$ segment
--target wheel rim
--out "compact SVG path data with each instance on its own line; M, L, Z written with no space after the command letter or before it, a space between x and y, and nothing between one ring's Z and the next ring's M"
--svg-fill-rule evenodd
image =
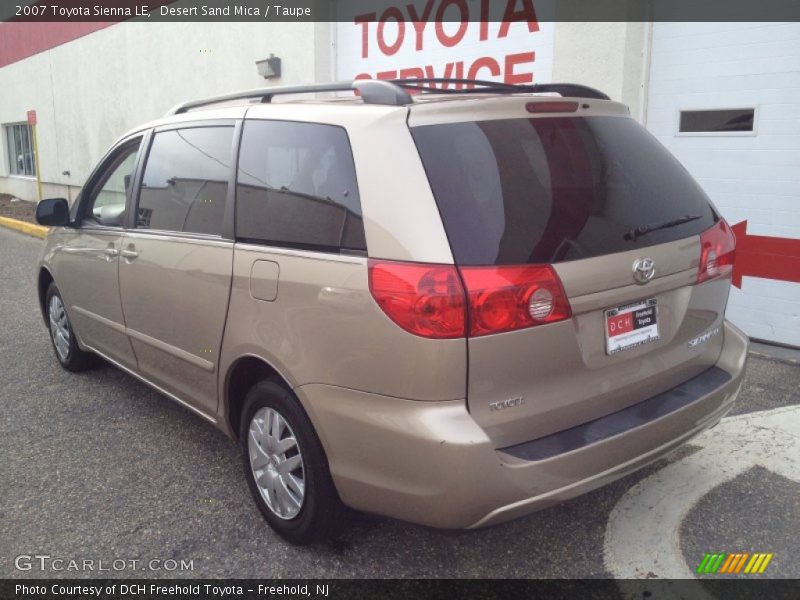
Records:
M59 296L52 295L49 306L49 320L51 335L57 354L62 361L67 359L69 354L71 335L66 313L62 302Z
M272 408L260 408L250 421L248 445L251 471L262 498L271 512L281 519L288 520L296 517L302 508L305 496L305 473L302 455L293 430L281 414Z

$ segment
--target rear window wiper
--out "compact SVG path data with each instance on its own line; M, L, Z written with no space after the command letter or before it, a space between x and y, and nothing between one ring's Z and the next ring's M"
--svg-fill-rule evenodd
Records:
M635 241L640 237L654 231L660 230L673 227L696 220L701 218L701 216L693 215L688 215L657 225L645 225L630 230L624 235L624 239L631 241Z

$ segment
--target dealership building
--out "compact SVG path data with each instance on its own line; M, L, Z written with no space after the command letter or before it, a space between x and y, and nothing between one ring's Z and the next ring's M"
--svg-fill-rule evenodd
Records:
M629 106L631 114L673 152L701 184L729 223L736 226L740 247L771 237L782 241L765 243L775 262L765 273L744 270L740 288L733 288L727 316L753 338L800 347L800 258L796 257L800 236L800 23L539 22L526 13L527 2L510 2L507 22L433 22L437 12L451 2L435 0L431 2L398 2L381 12L354 15L336 22L244 22L0 23L0 191L28 201L38 199L37 173L43 197L63 196L73 201L92 168L116 139L134 126L161 116L181 101L257 87L369 77L466 77L518 83L573 82L595 87ZM37 151L30 122L35 122Z

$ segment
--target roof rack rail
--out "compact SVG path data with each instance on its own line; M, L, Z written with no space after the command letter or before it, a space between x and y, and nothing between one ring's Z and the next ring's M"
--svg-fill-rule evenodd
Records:
M359 91L364 103L394 106L400 106L414 102L411 97L401 86L395 85L388 81L363 79L352 81L286 86L278 86L231 93L182 103L172 108L165 116L170 116L183 113L195 108L236 100L251 99L259 98L262 103L269 103L275 95L346 91Z
M236 100L251 99L259 99L263 103L269 103L274 96L281 95L323 92L358 91L364 103L394 106L402 106L413 103L409 90L425 93L452 94L488 93L546 93L551 92L566 96L608 100L608 96L602 92L593 88L577 84L559 83L520 85L481 80L453 78L421 78L401 80L375 80L367 79L330 83L270 87L232 93L182 103L172 108L165 116L170 116L183 113L195 108ZM466 85L471 87L462 89L433 87L435 84Z
M557 93L564 96L609 100L609 96L594 88L578 84L566 83L553 83L522 85L480 80L457 78L418 78L420 79L390 80L390 82L404 89L419 91L423 93L452 94L491 93ZM463 89L433 87L433 84L469 85L473 87Z

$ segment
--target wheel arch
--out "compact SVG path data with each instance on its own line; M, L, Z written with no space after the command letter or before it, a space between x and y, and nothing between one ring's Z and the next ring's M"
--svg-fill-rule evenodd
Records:
M234 439L238 439L239 435L241 414L244 404L245 397L252 386L261 381L268 380L274 381L283 385L291 391L292 387L288 380L272 365L262 357L254 355L243 355L233 361L227 371L224 386L224 417L228 428Z
M47 310L45 304L47 291L51 283L55 280L47 267L42 266L39 271L37 282L37 288L40 310L44 321L47 326L48 322Z

